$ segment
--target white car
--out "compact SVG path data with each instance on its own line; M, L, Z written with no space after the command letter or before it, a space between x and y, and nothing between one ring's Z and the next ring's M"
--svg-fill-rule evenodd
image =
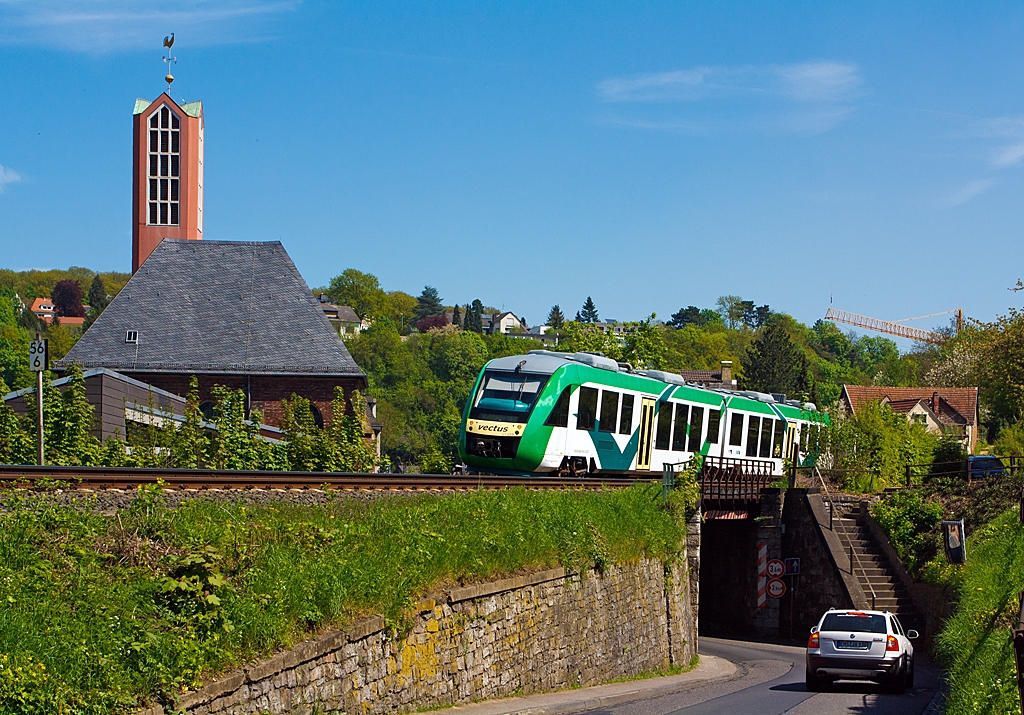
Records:
M884 611L837 610L831 608L812 629L807 648L806 686L808 691L818 691L836 680L869 680L883 684L894 692L901 693L914 685L914 650L911 641L919 636L915 630L905 631L895 615Z

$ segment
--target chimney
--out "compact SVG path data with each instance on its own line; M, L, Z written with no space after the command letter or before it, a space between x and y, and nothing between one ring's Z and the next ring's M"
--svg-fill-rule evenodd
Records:
M939 395L937 391L933 393L932 400L932 404L931 406L934 413L938 416L939 414Z
M736 386L732 376L732 360L723 360L721 363L721 382L725 385L730 386Z

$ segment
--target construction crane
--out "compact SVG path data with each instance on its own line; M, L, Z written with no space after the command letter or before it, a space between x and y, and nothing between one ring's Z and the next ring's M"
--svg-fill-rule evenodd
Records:
M828 307L824 320L844 323L871 330L927 343L938 344L944 344L949 336L937 332L919 329L900 324L910 321L952 313L956 313L956 329L958 333L962 329L963 321L963 313L961 308L895 321L886 321Z

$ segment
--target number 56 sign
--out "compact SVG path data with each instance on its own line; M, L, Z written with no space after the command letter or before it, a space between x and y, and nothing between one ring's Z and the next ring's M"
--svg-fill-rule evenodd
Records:
M29 361L30 371L35 372L42 372L48 369L48 341L44 339L30 341L29 350Z

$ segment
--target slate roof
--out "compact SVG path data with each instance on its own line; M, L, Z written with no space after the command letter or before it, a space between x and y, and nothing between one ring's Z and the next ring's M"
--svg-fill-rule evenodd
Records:
M977 421L978 407L978 388L922 387L916 388L843 385L842 399L853 413L862 405L868 402L879 402L887 398L891 404L908 400L924 400L942 423L975 425ZM934 403L938 397L938 410Z
M341 376L364 377L280 242L225 242L164 239L64 359L56 364L57 370L76 362L88 368L104 367L118 371L211 374ZM138 331L138 344L126 342L126 331Z

